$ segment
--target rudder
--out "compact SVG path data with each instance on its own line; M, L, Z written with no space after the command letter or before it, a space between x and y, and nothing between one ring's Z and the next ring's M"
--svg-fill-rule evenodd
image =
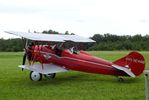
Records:
M144 58L140 53L136 52L132 52L130 53L126 56L117 60L112 63L122 67L129 68L127 69L131 70L131 72L137 76L141 74L144 70L145 66L145 62Z

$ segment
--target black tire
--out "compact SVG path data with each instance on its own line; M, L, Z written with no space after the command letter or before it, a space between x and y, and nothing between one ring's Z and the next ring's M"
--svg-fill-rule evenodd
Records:
M120 82L124 82L124 79L120 77L121 78L118 78L119 83Z
M48 74L44 74L44 77L50 79L51 79L55 78L56 74L57 73L50 73Z
M31 71L30 74L30 80L35 81L41 81L42 79L42 74L37 72Z

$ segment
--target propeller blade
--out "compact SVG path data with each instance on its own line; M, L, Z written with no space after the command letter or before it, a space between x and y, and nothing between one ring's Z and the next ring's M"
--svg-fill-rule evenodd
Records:
M27 47L26 49L27 45L27 40L26 40L22 38L24 49L24 53L23 58L22 65L25 65L26 61L27 53Z
M26 51L23 56L23 60L22 65L25 65L26 59Z

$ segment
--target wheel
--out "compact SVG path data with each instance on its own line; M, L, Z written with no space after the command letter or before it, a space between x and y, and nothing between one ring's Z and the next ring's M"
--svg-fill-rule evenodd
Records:
M30 74L30 79L33 81L41 81L42 78L42 74L41 74L37 72L31 71Z
M120 77L121 78L118 78L119 83L120 82L123 82L124 80L124 79Z
M44 76L49 79L51 79L55 78L56 74L57 73L48 73L50 74L45 74Z

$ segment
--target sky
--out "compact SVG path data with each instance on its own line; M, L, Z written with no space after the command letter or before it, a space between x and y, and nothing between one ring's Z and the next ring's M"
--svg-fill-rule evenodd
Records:
M33 31L42 32L43 30L47 30L51 29L57 31L61 33L66 33L64 32L69 31L69 33L74 33L78 35L86 37L90 37L94 35L95 34L102 34L109 33L119 35L132 35L139 34L144 35L149 34L149 0L0 0L0 38L11 38L15 36L4 33L4 31L11 31L28 32L29 29L32 33Z

